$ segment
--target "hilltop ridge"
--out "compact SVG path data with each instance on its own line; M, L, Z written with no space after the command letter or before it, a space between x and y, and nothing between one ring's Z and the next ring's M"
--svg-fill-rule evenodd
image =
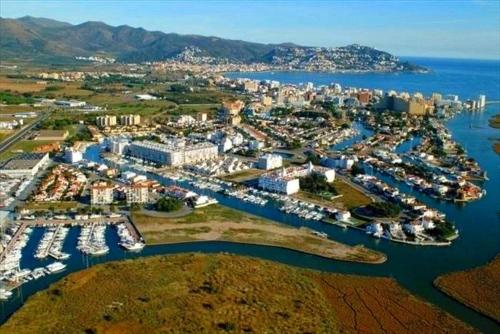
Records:
M121 62L142 62L178 59L186 62L203 63L239 63L243 64L262 63L278 66L287 69L295 69L329 71L426 71L425 68L399 60L396 56L376 49L356 44L334 48L301 46L291 43L267 44L219 38L214 36L186 35L147 30L126 25L112 26L102 22L90 21L75 25L50 19L27 16L16 19L0 18L0 56L1 60L28 59L35 62L40 59L86 57L98 55L112 57Z

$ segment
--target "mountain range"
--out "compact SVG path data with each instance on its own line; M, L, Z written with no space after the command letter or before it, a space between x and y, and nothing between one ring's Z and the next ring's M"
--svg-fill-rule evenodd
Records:
M148 31L142 28L136 28L125 25L111 26L101 22L91 21L76 25L45 18L26 16L18 19L0 18L0 59L47 59L51 57L65 58L84 57L99 55L113 57L119 61L130 62L157 61L171 59L185 59L187 54L189 59L196 58L237 63L254 63L258 62L283 65L292 64L293 68L327 66L339 69L370 70L400 70L404 71L423 70L421 67L402 61L388 53L371 48L354 45L337 48L321 48L301 46L290 43L276 44L266 44L194 35L184 35L154 31Z

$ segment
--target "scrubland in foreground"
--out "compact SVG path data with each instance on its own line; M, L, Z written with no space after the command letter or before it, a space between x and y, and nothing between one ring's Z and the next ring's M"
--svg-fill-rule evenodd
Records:
M224 255L183 254L183 255L160 256L102 264L70 275L35 295L0 328L1 333L236 333L473 333L472 329L446 313L412 296L391 279L320 273L247 257Z
M500 323L500 253L490 262L483 266L468 270L446 274L438 277L434 282L435 286L445 293L471 308L485 315L490 317Z

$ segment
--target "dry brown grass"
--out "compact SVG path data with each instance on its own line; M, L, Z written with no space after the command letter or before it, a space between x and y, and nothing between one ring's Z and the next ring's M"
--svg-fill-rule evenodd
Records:
M23 93L30 92L37 92L45 89L48 85L37 83L37 80L25 79L13 79L2 76L0 79L0 90L9 90L13 92Z
M313 235L309 229L303 228L299 229L251 215L219 205L197 209L185 216L176 218L156 217L134 212L132 219L143 235L148 244L161 244L197 241L215 240L275 246L296 250L320 256L342 260L359 262L378 263L384 262L386 258L384 254L359 246L353 247Z
M464 304L493 319L500 323L500 255L497 255L491 262L483 266L469 270L452 273L438 277L434 282L435 286L450 296L456 299Z
M314 272L256 259L230 255L184 254L186 255L161 256L101 264L79 273L72 274L35 295L0 328L0 333L191 333L455 333L467 334L475 331L446 313L414 297L397 285L392 279L374 278Z

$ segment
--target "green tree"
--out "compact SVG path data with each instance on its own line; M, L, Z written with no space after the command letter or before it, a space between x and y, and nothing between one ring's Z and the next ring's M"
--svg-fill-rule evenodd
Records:
M155 205L157 211L169 212L178 210L183 206L183 202L177 199L169 197L163 197L159 199L158 200Z

